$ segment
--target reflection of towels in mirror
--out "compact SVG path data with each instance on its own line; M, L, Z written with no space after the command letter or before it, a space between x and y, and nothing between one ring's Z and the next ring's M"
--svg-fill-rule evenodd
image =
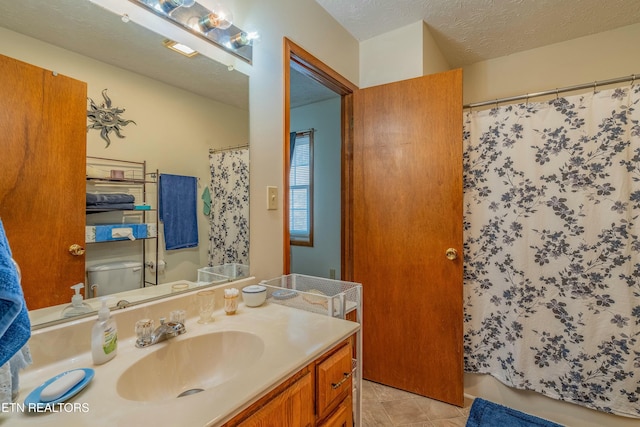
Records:
M197 213L197 179L193 177L167 174L160 174L159 187L160 196L159 207L159 215L164 227L165 248L168 250L194 247L198 246Z
M97 205L118 204L131 203L135 203L135 198L133 195L124 193L86 193L86 206Z
M0 221L0 366L4 365L7 361L23 347L30 337L31 333L31 327L17 270L11 256L9 244L1 220Z

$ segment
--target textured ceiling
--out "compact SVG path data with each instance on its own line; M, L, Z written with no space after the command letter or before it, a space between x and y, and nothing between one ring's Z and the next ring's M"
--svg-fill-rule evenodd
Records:
M17 1L1 0L0 5L0 26L112 65L132 71L241 109L248 110L248 77L236 71L230 72L226 66L201 55L187 58L171 51L162 45L164 38L132 22L124 24L120 17L88 1L72 0L23 0ZM97 92L88 95L98 96L102 88L94 88Z
M315 0L360 42L422 20L427 24L437 44L452 68L597 33L640 22L640 0L348 0Z

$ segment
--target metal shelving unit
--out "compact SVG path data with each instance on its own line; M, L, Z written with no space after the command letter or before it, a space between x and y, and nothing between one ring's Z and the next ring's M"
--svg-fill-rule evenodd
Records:
M140 162L90 156L87 156L87 191L102 192L107 193L121 191L133 194L137 203L149 204L151 208L137 210L98 208L86 208L87 218L94 224L102 223L133 224L142 223L147 225L147 237L138 239L139 241L143 272L143 286L158 285L158 271L156 267L152 273L146 267L153 263L158 266L159 250L159 222L157 205L159 188L158 183L159 173L157 169L149 172L145 161ZM91 245L108 244L112 241L105 242L85 242Z

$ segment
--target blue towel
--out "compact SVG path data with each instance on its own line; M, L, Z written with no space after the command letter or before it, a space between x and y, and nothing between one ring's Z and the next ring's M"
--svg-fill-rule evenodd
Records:
M0 222L0 366L5 364L15 354L21 349L31 336L31 327L26 305L18 276L17 270L13 262L9 245L1 219Z
M198 245L197 212L197 179L193 177L165 174L161 174L159 186L160 190L159 215L164 227L165 248L169 250L196 247Z
M467 422L465 427L559 427L563 426L552 422L488 401L477 397L473 402Z

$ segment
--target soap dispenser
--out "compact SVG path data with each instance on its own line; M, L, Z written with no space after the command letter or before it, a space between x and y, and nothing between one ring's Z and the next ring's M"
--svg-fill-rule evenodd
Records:
M77 284L70 287L70 288L75 290L75 294L73 296L71 300L72 303L65 308L62 312L62 317L67 318L71 317L78 316L90 313L94 311L92 307L83 301L83 297L80 291L85 286L82 282Z
M98 319L94 325L92 331L91 345L92 353L93 363L97 365L105 363L114 358L117 353L117 327L114 319L111 317L109 308L107 306L107 302L110 298L106 297L101 299L102 306L98 312Z

